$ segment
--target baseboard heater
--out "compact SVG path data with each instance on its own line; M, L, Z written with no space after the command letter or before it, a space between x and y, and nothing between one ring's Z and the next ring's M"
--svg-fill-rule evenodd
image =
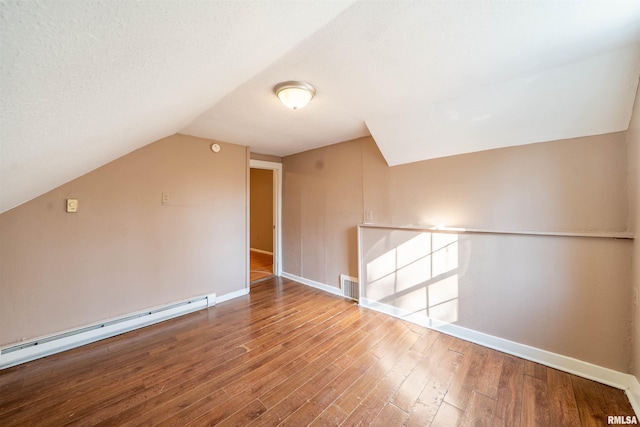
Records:
M157 323L215 305L216 301L216 293L204 296L198 297L147 310L72 330L20 343L0 349L0 369L3 369L100 340Z

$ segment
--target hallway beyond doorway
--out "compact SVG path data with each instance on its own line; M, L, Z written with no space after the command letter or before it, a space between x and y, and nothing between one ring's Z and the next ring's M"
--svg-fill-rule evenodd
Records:
M263 252L251 249L250 252L250 282L254 283L268 278L273 277L273 255Z

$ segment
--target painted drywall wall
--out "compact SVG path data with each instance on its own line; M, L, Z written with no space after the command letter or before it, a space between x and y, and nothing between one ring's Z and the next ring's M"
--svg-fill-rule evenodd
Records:
M399 225L438 225L504 230L557 231L587 232L598 231L623 231L627 229L629 216L627 208L625 132L493 150L420 162L389 168L378 153L377 147L372 144L364 144L365 209L372 211L374 221Z
M630 268L629 257L631 240L584 237L532 236L487 234L428 233L410 230L362 227L363 274L361 278L363 297L427 318L435 319L620 371L627 371L630 349L628 320L630 316L629 296Z
M214 293L221 295L243 289L247 283L247 174L249 153L246 147L223 143L218 154L209 149L212 141L183 135L175 135L148 145L31 201L0 215L0 346L85 325L106 319L196 296ZM79 199L78 213L65 213L66 198ZM163 205L163 193L169 194Z
M640 226L640 91L637 91L636 96L634 110L627 135L628 160L629 168L629 209L631 213L630 224L636 236L636 241L634 239L632 264L633 278L630 290L631 294L629 299L632 312L632 357L630 370L636 377L640 379L640 309L638 306L638 298L640 298L640 243L638 233Z
M517 231L618 232L627 230L629 219L627 189L626 132L507 148L388 167L372 139L364 138L283 158L284 182L284 271L332 286L337 286L336 274L344 272L357 276L357 242L348 239L350 231L365 218L371 218L374 223L427 226L442 224L446 226ZM608 289L614 301L623 304L629 290L631 246L628 242L610 248L573 238L542 239L537 237L497 238L481 241L486 249L473 252L480 258L464 279L475 285L473 297L484 305L491 296L498 298L487 312L470 304L461 316L466 327L551 351L555 351L617 370L627 371L629 358L629 309L615 305L606 306L598 316L609 321L588 327L577 337L571 337L580 322L590 318L592 308L600 305L602 289ZM555 336L545 337L548 332L541 326L525 324L512 309L528 299L535 309L558 321ZM502 271L489 276L493 268L500 268L508 254L520 257ZM548 277L554 277L552 296L563 295L562 301L547 301ZM588 348L599 342L616 344L609 352ZM584 275L579 269L590 261L599 274ZM572 262L547 264L550 252ZM339 254L328 262L330 254ZM505 323L513 328L505 331Z
M268 252L273 252L273 228L274 224L273 215L273 171L253 168L250 171L250 248L257 249Z
M517 231L618 232L627 230L629 218L627 206L625 132L500 149L388 167L374 141L367 137L297 154L283 158L284 188L283 216L284 270L290 273L335 286L334 276L347 270L352 274L357 273L357 264L352 262L355 241L348 237L351 229L368 215L373 223L426 226L442 224L454 227L480 228ZM329 263L322 252L326 246L343 253Z
M283 158L283 262L283 271L301 277L332 286L339 286L339 274L357 275L357 224L362 222L362 208L363 186L362 182L361 141L355 140Z

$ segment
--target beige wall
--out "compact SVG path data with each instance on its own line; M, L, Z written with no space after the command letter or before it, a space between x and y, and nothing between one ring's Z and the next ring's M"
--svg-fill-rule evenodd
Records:
M84 325L151 307L214 292L219 295L243 289L247 282L247 172L249 155L246 147L222 143L221 153L211 153L209 140L180 135L175 135L149 145L16 208L0 215L0 346ZM78 198L80 211L74 214L65 212L65 198ZM161 201L163 192L169 193L169 204L163 205Z
M283 271L298 276L333 286L338 286L340 273L357 276L357 232L356 225L362 222L362 200L363 194L361 153L362 149L362 140L355 140L283 158Z
M421 316L435 319L624 372L628 369L630 346L628 321L630 317L628 284L631 276L629 261L631 241L618 239L482 234L437 234L406 230L363 228L363 297Z
M274 224L273 215L273 171L253 168L250 171L250 248L257 249L269 252L273 252L273 228Z
M629 193L631 217L631 225L637 237L640 226L640 91L638 91L636 97L634 111L630 124L627 141L629 160ZM633 304L633 294L635 291L636 299L640 297L640 242L634 239L632 266L633 270L632 293L631 298L629 298L632 312L632 351L631 372L638 378L640 378L640 309L637 304Z
M374 143L363 143L364 159L365 209L372 210L374 222L385 222L397 225L438 225L522 231L623 231L627 229L629 217L627 208L625 132L499 149L449 157L388 168Z
M627 197L626 132L514 147L431 160L388 168L372 138L363 138L297 154L283 158L284 188L283 215L284 271L334 286L340 273L357 274L355 225L363 221L365 212L369 211L375 223L424 226L442 224L461 227L521 231L615 232L627 230L629 220ZM324 253L325 247L337 252L329 261Z
M401 225L444 225L472 228L520 231L615 232L627 230L629 221L627 189L626 132L514 147L431 160L389 168L371 138L364 138L283 158L284 180L284 271L333 286L338 286L337 278L340 273L357 274L355 227L370 210L374 222ZM625 301L629 294L631 246L628 241L617 242L572 238L509 237L501 235L477 242L474 263L464 278L468 291L460 317L466 327L624 371L628 369L630 341L629 308ZM549 330L525 322L513 308L531 303L532 313L551 319L557 325L554 336L546 336ZM592 318L594 307L598 307L597 317L606 321L596 325L582 324ZM601 305L603 292L610 296L615 305ZM607 350L588 348L599 342L614 347ZM587 265L597 269L598 274L585 275ZM549 254L557 255L550 264Z

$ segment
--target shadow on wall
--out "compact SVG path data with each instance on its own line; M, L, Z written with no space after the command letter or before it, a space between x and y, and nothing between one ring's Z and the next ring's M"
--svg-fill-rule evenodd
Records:
M458 320L459 296L459 281L458 234L422 233L404 242L397 245L366 264L366 298L394 307L414 315L418 315L448 323L454 323Z

